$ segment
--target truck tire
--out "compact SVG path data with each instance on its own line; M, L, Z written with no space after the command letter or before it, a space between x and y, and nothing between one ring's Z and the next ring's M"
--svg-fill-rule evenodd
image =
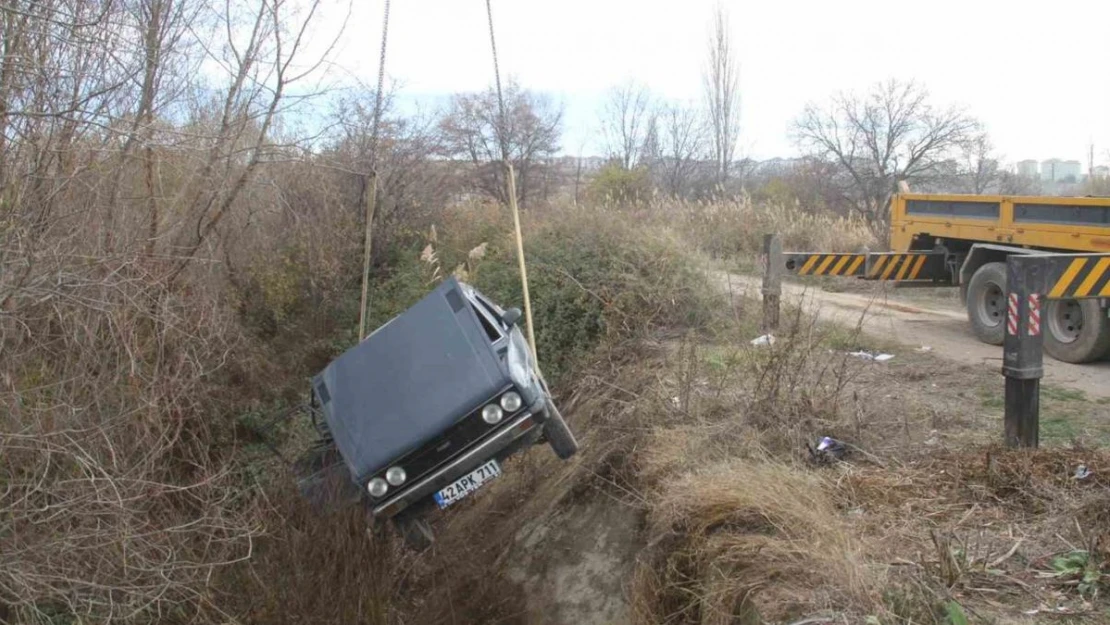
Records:
M974 334L982 342L994 345L1002 345L1004 338L1006 310L1006 264L1001 262L990 262L980 267L970 279L967 289L966 304L969 321Z
M1047 301L1042 312L1042 330L1044 334L1044 351L1056 359L1064 362L1080 364L1100 359L1110 352L1110 320L1097 299L1066 299Z
M555 454L562 460L567 460L576 454L579 448L578 443L566 423L561 414L552 402L548 401L547 410L548 414L543 426L544 435Z

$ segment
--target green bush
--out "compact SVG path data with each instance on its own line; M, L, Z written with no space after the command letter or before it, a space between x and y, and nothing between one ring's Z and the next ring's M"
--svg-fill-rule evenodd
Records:
M635 217L619 212L597 211L560 207L541 214L526 214L525 248L538 355L543 372L553 382L568 371L571 365L601 342L624 340L670 326L698 327L720 306L712 301L715 292L687 248L665 227L635 222ZM448 213L438 230L435 249L441 274L446 275L461 266L467 273L466 280L503 306L524 308L510 214L492 207L468 207ZM417 301L439 280L429 280L434 270L419 259L422 248L415 245L399 256L388 277L377 284L372 293L375 328ZM484 243L488 244L482 259L469 259L470 251Z
M648 200L651 196L653 188L649 173L646 168L639 167L631 169L626 169L618 163L611 163L601 168L590 182L587 193L593 202L600 205L609 204L623 205L636 203Z

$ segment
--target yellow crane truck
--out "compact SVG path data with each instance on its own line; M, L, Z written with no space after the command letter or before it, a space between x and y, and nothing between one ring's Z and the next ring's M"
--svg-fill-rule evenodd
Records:
M892 281L907 285L958 286L974 335L985 343L1002 345L1006 318L1006 258L1013 254L1074 253L1110 253L1110 198L925 194L899 193L892 198L890 210L890 252L841 254L785 252L785 270L800 275L856 276L863 279ZM1110 301L1110 258L1076 258L1050 292L1043 314L1045 352L1064 362L1085 363L1110 355L1110 319L1106 310Z

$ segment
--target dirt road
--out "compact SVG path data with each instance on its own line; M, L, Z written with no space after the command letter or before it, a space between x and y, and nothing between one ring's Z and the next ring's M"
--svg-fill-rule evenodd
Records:
M1002 347L982 344L972 335L965 313L953 306L940 303L905 302L902 297L883 291L878 284L873 291L863 293L831 292L798 284L783 283L784 301L791 302L801 301L817 310L821 318L852 326L858 323L862 314L864 331L879 338L895 341L909 348L929 347L937 355L957 362L987 367L997 371L1001 369ZM1085 391L1090 397L1110 397L1110 362L1076 365L1060 362L1045 356L1045 383ZM760 278L734 274L730 277L733 290L758 296L761 283Z

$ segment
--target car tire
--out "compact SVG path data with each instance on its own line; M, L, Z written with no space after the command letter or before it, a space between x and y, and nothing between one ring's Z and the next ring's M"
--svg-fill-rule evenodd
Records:
M1042 313L1042 330L1044 334L1044 351L1055 359L1065 362L1079 364L1091 362L1103 358L1110 350L1110 320L1097 299L1065 299L1046 301Z
M544 435L555 454L562 460L566 460L574 456L579 451L579 446L573 434L560 413L553 403L549 401L547 407L547 417L543 426Z
M417 552L423 552L430 548L435 542L434 534L428 521L423 516L406 514L403 513L393 518L394 523L406 546Z
M994 345L1001 345L1004 339L1006 310L1006 264L1001 262L986 263L978 269L970 280L967 288L966 303L967 313L973 333L982 342Z

